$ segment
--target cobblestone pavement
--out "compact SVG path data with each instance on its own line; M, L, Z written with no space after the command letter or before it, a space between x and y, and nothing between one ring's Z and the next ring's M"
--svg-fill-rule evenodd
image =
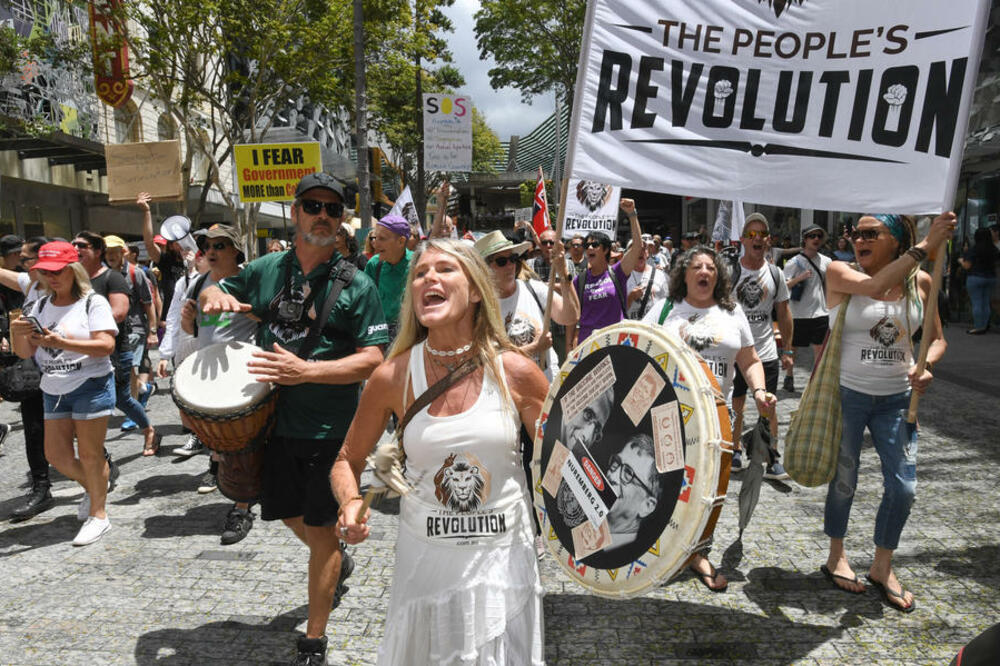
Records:
M765 482L758 510L742 544L735 543L738 476L729 486L729 499L717 528L713 558L731 581L729 592L713 595L688 574L637 599L615 602L592 596L568 581L551 560L544 561L546 653L550 664L774 663L837 664L946 664L961 645L999 620L1000 507L994 473L999 464L996 380L1000 375L1000 338L970 338L951 328L956 368L941 364L942 376L922 405L918 497L896 559L899 577L916 594L918 609L908 616L885 607L873 590L855 597L832 589L817 570L826 557L821 515L825 489L806 489L793 483ZM153 419L165 436L161 456L143 459L139 434L120 435L115 418L108 447L123 469L119 485L108 499L113 528L98 544L73 549L79 487L57 475L55 507L25 523L5 522L26 489L22 433L13 407L0 404L0 420L15 424L0 457L0 572L0 664L287 664L306 618L305 549L284 526L257 521L250 535L238 545L220 546L219 535L229 503L217 493L202 496L194 492L209 460L204 455L181 461L170 453L184 441L173 404L165 391L151 398ZM381 638L393 566L397 505L387 502L373 520L373 538L352 550L358 564L348 592L329 623L331 664L372 664ZM847 544L852 562L862 574L874 555L871 536L880 487L876 455L869 445L862 454L861 480ZM781 392L781 425L785 428L796 399ZM796 384L805 385L806 365L797 369Z

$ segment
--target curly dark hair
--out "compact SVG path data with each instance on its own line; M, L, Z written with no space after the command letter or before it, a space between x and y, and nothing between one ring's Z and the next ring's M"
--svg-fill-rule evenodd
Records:
M712 248L702 245L698 245L684 252L673 264L670 271L669 298L677 304L687 297L687 287L685 279L686 272L697 255L705 255L711 257L716 270L717 278L713 293L713 298L717 305L730 312L734 310L736 304L732 297L730 277L721 257Z

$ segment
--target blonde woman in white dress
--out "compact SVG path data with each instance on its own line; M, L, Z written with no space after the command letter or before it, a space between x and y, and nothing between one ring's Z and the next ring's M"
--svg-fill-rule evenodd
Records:
M394 575L384 638L379 651L378 664L544 664L542 592L534 549L529 497L520 460L518 431L524 422L532 433L549 385L536 364L514 348L505 335L497 299L486 264L471 246L456 241L433 239L413 257L400 320L400 332L387 359L370 377L341 453L331 472L334 492L341 507L340 524L342 539L353 545L368 537L367 515L355 521L362 504L358 482L368 454L372 451L392 413L401 418L417 397L467 359L477 358L482 365L455 383L412 418L402 434L407 479L414 489L402 498Z

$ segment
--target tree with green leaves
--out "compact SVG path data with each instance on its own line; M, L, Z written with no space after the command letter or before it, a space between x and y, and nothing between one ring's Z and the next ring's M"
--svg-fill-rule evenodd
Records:
M586 0L483 0L480 9L475 15L475 33L482 58L492 57L497 66L489 70L491 86L496 89L510 86L520 90L523 100L530 101L534 96L554 91L570 103L572 102L586 10Z
M472 168L474 172L492 174L496 172L494 163L504 155L500 139L488 124L485 118L476 107L473 107L472 150Z

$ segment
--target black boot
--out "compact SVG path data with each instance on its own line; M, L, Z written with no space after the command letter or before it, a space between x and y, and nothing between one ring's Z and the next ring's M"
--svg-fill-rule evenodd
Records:
M292 662L293 666L327 666L327 636L316 639L311 639L304 636L299 636L297 643L297 655L296 660Z
M21 521L26 520L51 507L54 503L49 484L36 482L33 486L33 489L26 498L25 502L14 510L11 515L12 521Z

